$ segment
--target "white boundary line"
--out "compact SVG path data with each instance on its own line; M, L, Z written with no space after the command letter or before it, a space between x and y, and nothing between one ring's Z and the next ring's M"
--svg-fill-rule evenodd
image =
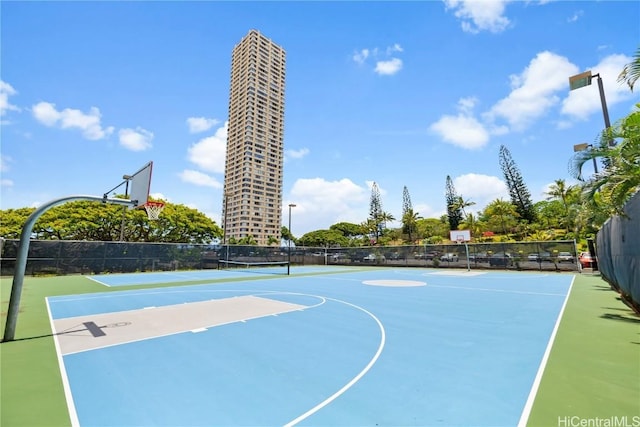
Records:
M72 427L79 427L80 425L75 406L63 358L57 336L54 332L53 336L61 377L69 415ZM55 331L52 315L50 310L48 296L46 299L46 305L50 323L51 331Z
M370 312L363 308L345 301L331 298L326 298L326 299L347 305L362 311L371 317L377 323L381 333L381 337L378 349L372 358L362 371L358 374L340 389L328 398L293 420L285 424L284 427L292 427L320 410L332 402L343 394L363 377L372 367L377 361L385 345L386 335L384 327L379 319Z
M531 390L518 423L518 427L526 427L541 381L547 363L555 340L556 335L558 330L575 281L575 276L574 276L561 309L545 351L532 386Z

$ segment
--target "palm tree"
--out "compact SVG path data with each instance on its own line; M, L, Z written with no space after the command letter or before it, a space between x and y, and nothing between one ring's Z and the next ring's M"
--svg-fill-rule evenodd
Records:
M558 179L553 182L555 183L550 185L548 191L545 193L548 195L547 200L560 200L564 208L564 217L562 222L565 224L565 228L568 233L570 229L569 212L569 206L568 202L569 196L573 189L573 186L567 186L564 179Z
M408 235L408 241L413 243L413 236L417 229L417 222L420 218L417 212L414 212L412 208L408 208L403 216L402 221L402 231Z
M476 203L470 200L466 200L461 196L457 196L451 207L456 210L460 209L463 215L463 218L467 216L467 214L465 210L466 207L469 207L475 205Z
M633 91L634 84L640 76L640 49L639 47L635 54L633 61L625 66L622 71L618 77L618 82L622 83L625 82L629 86L631 91Z
M636 110L629 115L601 133L598 143L590 150L581 151L575 154L570 171L575 178L584 181L581 174L582 168L585 163L595 158L601 158L606 159L606 167L591 180L584 183L583 190L583 198L587 205L593 208L602 208L601 203L608 205L610 214L622 214L624 206L627 200L640 189L640 104L636 104ZM612 146L607 142L614 139L618 140L617 144Z
M515 206L510 202L501 199L497 199L487 205L484 211L484 216L491 218L497 218L499 221L504 235L508 235L507 224L511 226L515 225L519 216Z

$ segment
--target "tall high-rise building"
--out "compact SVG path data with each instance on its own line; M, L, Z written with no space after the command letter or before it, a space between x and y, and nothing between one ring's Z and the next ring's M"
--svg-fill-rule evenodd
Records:
M232 237L238 240L251 235L259 245L267 245L271 237L280 242L282 191L285 75L285 51L256 30L252 30L234 47L232 55L228 124L223 201L222 224L226 244Z

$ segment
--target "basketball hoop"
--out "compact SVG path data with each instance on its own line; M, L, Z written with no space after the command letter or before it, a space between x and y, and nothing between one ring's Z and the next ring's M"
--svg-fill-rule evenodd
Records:
M160 214L165 207L165 203L161 202L147 201L143 206L148 216L148 220L158 220Z
M464 243L464 236L460 235L458 235L457 238L457 244L460 244Z

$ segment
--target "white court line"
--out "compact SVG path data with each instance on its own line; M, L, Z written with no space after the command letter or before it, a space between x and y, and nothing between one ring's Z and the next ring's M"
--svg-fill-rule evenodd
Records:
M112 286L108 284L100 281L91 276L84 276L84 277L97 283L103 286L107 287L111 287Z
M385 345L386 335L384 327L379 319L370 312L363 308L345 301L331 298L326 298L326 299L347 305L362 311L370 316L377 323L381 333L381 337L378 349L372 358L362 371L335 393L325 400L298 417L284 425L284 427L292 427L320 410L332 402L343 394L363 377L377 361Z
M79 427L80 425L72 394L68 377L64 363L61 348L56 335L54 333L54 343L62 382L69 415L72 427ZM49 305L48 299L46 299L46 303L50 324L51 330L55 332L55 327Z
M506 293L521 294L532 295L555 296L565 296L565 293L556 293L538 292L530 291L508 290L500 289L484 288L468 287L445 285L436 285L430 284L429 287L452 289L457 289L477 291L490 292Z
M523 409L520 419L518 423L518 427L526 427L527 422L531 412L533 404L539 388L541 381L558 330L575 280L575 276L574 276L562 307L548 343L530 391L530 393Z

